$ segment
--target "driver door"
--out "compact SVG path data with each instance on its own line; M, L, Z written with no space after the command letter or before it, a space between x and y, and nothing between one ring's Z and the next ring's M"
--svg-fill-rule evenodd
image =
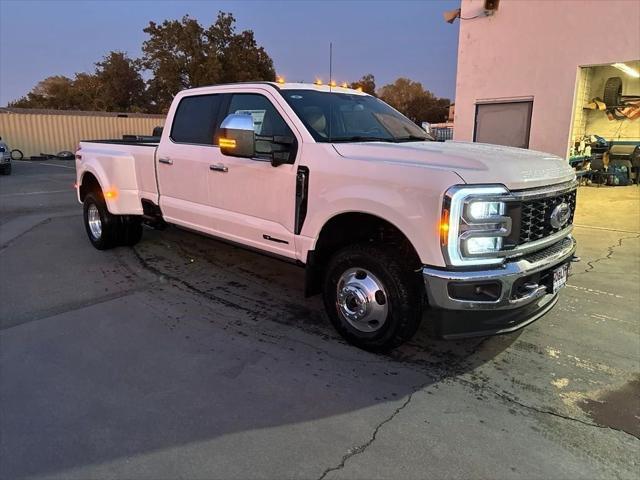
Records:
M209 173L209 188L212 206L215 207L217 235L221 237L290 258L295 258L294 229L296 174L296 166L292 164L285 164L274 167L268 158L243 158L223 155L218 151L217 161ZM235 93L230 95L226 114L236 113L251 114L256 135L268 136L281 135L296 138L292 130L287 124L279 110L266 94L252 93Z

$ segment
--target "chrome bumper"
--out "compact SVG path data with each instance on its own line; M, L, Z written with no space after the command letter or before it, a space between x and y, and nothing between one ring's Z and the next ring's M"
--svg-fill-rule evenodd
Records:
M547 286L532 282L525 287L524 292L515 292L514 286L522 282L522 280L541 272L547 271L572 259L576 249L576 241L569 235L559 242L544 250L525 256L513 261L505 263L502 267L490 270L466 271L441 270L428 267L424 267L422 272L430 307L446 310L508 310L523 307L549 294ZM501 286L499 296L494 300L465 300L450 296L450 284L460 285L465 284L471 285L487 282L496 282Z

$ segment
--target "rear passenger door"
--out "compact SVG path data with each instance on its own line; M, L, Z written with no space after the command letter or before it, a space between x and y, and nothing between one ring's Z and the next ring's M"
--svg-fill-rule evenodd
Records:
M219 153L218 164L224 169L211 171L209 177L213 204L216 209L216 224L220 229L219 236L280 255L295 259L294 230L296 174L296 166L292 164L284 164L276 167L272 166L269 159L258 155L254 159L226 156ZM223 116L232 113L252 114L254 124L254 130L257 136L289 136L295 139L298 157L302 143L285 120L285 115L266 91L265 93L232 93L227 99L228 105Z
M209 233L214 231L214 217L212 199L208 178L210 174L209 166L219 153L219 149L215 144L214 135L221 113L221 107L224 96L220 94L184 96L180 101L175 111L169 133L163 137L157 152L157 173L160 195L160 204L164 216L169 222Z

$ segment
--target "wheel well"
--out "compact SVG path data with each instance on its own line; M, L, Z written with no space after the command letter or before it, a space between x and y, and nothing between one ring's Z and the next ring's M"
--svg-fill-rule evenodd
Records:
M91 173L88 172L83 175L81 184L79 188L80 200L83 201L87 194L91 192L101 192L102 190L100 185L98 181L95 176Z
M333 253L349 245L368 242L382 243L393 247L401 258L405 260L408 268L417 269L422 266L418 254L409 240L396 226L381 218L370 214L353 212L338 215L330 219L323 227L320 233L314 250L310 251L307 259L305 292L307 296L315 294L320 292L324 269L328 263Z

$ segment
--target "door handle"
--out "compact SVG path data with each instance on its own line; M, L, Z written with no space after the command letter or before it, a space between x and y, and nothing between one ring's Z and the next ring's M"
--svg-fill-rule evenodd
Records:
M228 167L227 167L223 164L214 164L209 166L210 170L215 171L226 173L228 172Z
M173 164L173 160L172 160L169 158L159 158L159 162L164 164L171 165Z

